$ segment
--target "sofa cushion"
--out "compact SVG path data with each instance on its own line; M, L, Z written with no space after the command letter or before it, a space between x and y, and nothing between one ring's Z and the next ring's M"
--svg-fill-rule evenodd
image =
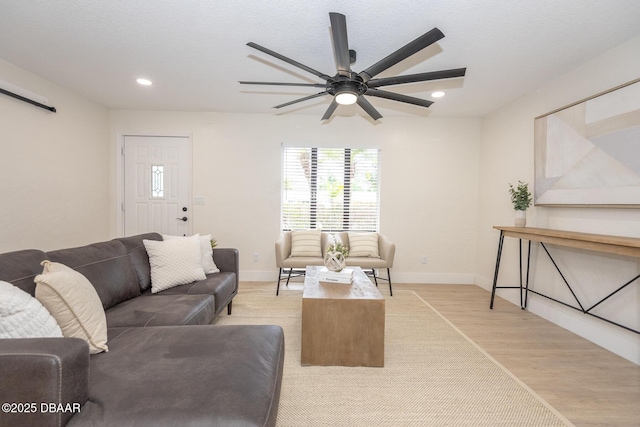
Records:
M95 289L87 279L80 273L60 263L53 263L47 260L43 262L44 269L41 275L36 276L36 297L47 309L56 320L65 337L80 338L86 340L89 345L92 354L108 350L107 343L107 328L105 314L100 300Z
M206 235L199 235L200 242L201 256L201 262L203 269L206 274L216 273L220 271L216 265L213 259L213 249L211 245L211 235L210 234ZM163 240L168 240L184 238L183 236L162 235Z
M379 258L378 239L378 234L369 232L348 232L349 240L348 246L349 252L349 257L374 257Z
M191 294L203 294L214 295L215 299L216 313L219 313L231 300L237 292L236 281L236 273L222 272L207 275L206 279L188 284L177 286L161 292L158 295Z
M388 261L380 258L370 257L354 257L350 256L346 258L346 266L358 266L364 269L381 268L388 268ZM324 259L317 257L289 257L282 262L282 267L287 269L291 268L296 269L304 269L308 266L320 266L324 265Z
M19 288L7 282L0 281L0 338L24 338L47 337L63 337L62 332L58 324L45 307L35 298Z
M161 235L157 233L147 233L139 235L115 239L116 240L121 242L125 247L132 264L136 272L141 291L143 292L151 287L151 273L148 255L142 240L152 240L161 241L162 239Z
M49 260L61 263L79 272L87 278L95 288L105 310L119 303L140 295L140 290L136 273L128 257L126 248L118 241L113 241L97 243L81 247L51 251L46 254Z
M346 258L346 262L347 266L358 266L364 269L383 268L388 268L388 262L384 259L372 257L352 257L350 256Z
M201 257L200 240L199 235L193 236L159 242L151 240L142 240L149 256L149 260L151 268L151 290L153 294L175 286L189 283L206 278L202 265Z
M289 257L282 262L282 268L290 268L303 269L307 266L312 265L324 265L324 261L322 257Z
M34 277L42 272L41 262L47 258L46 254L42 251L29 249L0 254L0 279L10 283L18 287L33 296L35 296L35 284Z
M149 326L203 325L210 323L214 319L215 303L213 295L159 295L146 292L139 297L126 301L111 308L106 311L107 324L109 328L132 326L140 327Z
M118 331L111 336L111 352L92 356L90 361L91 383L89 400L73 420L73 425L144 426L275 426L281 385L284 351L284 335L280 326L181 326L177 327L133 328Z
M291 257L306 257L323 256L321 245L321 230L295 230L291 232Z

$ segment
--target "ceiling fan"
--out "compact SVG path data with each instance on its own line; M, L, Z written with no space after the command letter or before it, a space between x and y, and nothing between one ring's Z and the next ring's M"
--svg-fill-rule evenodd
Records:
M371 66L360 73L354 73L351 69L351 65L356 61L356 52L349 49L346 24L346 18L343 14L331 12L330 18L335 58L338 72L333 76L327 75L264 47L252 42L246 44L251 47L317 76L325 81L325 83L288 83L240 81L240 84L312 87L323 88L323 91L309 96L275 106L274 108L280 108L325 95L330 95L335 97L321 120L328 120L339 105L347 105L356 103L375 120L383 117L363 95L392 100L424 107L428 107L434 102L432 101L378 89L380 87L409 83L460 77L465 76L466 68L462 68L375 79L376 75L434 43L445 36L437 27L412 41Z

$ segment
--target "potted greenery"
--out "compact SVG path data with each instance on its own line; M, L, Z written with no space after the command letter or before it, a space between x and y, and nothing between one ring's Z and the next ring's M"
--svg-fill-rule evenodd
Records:
M516 188L509 182L509 190L516 215L515 222L516 227L526 227L526 209L530 206L532 201L530 192L528 188L528 184L519 180Z
M341 271L346 265L346 258L349 254L348 247L343 244L338 237L334 235L335 236L331 236L332 242L327 248L324 258L324 263L327 268L332 271Z

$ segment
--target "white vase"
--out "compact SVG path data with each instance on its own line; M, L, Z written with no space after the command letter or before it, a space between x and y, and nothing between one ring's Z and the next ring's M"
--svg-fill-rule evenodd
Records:
M525 227L526 225L526 211L524 210L515 210L515 226L518 227Z
M346 264L346 260L343 254L339 252L335 251L336 252L326 252L324 259L324 264L329 270L338 272L345 268Z

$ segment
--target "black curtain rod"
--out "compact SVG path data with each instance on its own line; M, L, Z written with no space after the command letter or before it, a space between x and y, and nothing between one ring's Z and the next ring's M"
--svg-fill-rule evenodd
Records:
M56 108L48 106L30 99L4 89L0 88L0 93L7 95L20 100L36 106L45 109L54 113L56 112Z

